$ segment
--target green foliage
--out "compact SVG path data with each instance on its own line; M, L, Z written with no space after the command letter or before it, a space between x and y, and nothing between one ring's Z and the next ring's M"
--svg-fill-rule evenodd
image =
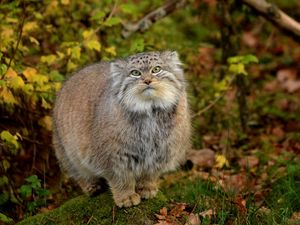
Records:
M222 40L220 32L218 10L218 1L190 1L187 6L158 21L144 33L135 33L125 40L121 36L122 28L140 19L150 11L166 2L161 0L150 1L76 0L59 0L29 1L14 0L0 2L0 100L1 122L0 138L1 142L0 174L0 220L9 222L10 217L20 219L25 215L31 215L38 212L39 207L44 206L51 196L48 190L42 188L41 178L47 188L52 188L48 184L58 183L58 167L51 146L51 111L56 93L60 88L62 82L76 70L86 65L102 60L109 60L142 51L166 49L177 50L184 64L184 69L189 81L189 88L191 107L194 112L193 120L194 134L193 139L195 148L209 147L217 151L229 151L233 154L242 154L243 150L260 147L261 151L260 159L262 164L266 165L270 158L269 153L276 149L273 140L265 139L254 145L247 136L239 134L235 82L238 75L253 81L255 98L251 98L249 106L252 123L260 127L268 121L300 121L298 110L288 110L278 107L278 101L285 100L294 107L299 104L299 94L292 97L281 91L277 93L261 93L263 86L260 82L265 79L265 69L273 80L278 66L291 66L300 55L292 55L294 49L289 46L280 57L283 40L277 41L278 35L265 24L253 27L255 15L247 8L234 13L234 21L245 28L240 31L243 38L250 34L259 47L250 48L242 44L237 56L228 58L227 65L222 65L221 58ZM201 203L195 207L199 212L215 205L202 205L208 198L217 205L218 212L214 222L221 224L234 217L239 215L229 197L209 184L200 181L192 184L184 181L167 197L192 203L196 198ZM90 203L90 198L79 197L79 207L66 206L69 212L77 214L84 223L88 223L85 217L96 214L93 208L88 208L88 214L84 211ZM249 224L257 224L257 207L249 202ZM281 159L268 171L271 178L277 177L276 172L279 166L285 158L277 157ZM106 209L110 214L113 206L110 196L98 198L108 203ZM278 0L278 4L288 8L294 8L296 0L283 2ZM288 141L300 141L297 132L287 134ZM217 142L210 145L210 134L216 135ZM252 74L257 69L258 57L262 73ZM202 224L211 224L209 218L203 218ZM270 216L264 224L270 224L275 216ZM263 31L262 35L255 33L257 27ZM255 130L252 132L265 134L265 130ZM289 215L294 207L290 207L285 215ZM285 201L281 206L283 213L285 209ZM98 206L102 202L96 200L94 204ZM210 104L214 105L202 112ZM103 210L95 207L97 212ZM277 204L275 200L269 204ZM203 135L208 135L204 141ZM247 55L250 51L254 55Z
M49 190L42 188L41 182L39 178L35 175L33 175L25 179L26 183L21 186L19 190L20 194L21 198L22 196L24 206L26 206L28 215L32 215L39 207L44 206L47 204L47 199L50 195L51 194Z
M251 63L258 63L258 60L256 56L252 55L246 55L244 56L236 56L228 58L227 63L228 61L229 66L228 71L233 74L238 75L248 75L248 74L245 68L245 65L247 65Z

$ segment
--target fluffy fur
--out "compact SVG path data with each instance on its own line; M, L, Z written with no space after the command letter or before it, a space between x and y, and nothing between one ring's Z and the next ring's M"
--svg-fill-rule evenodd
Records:
M124 59L119 59L113 62L104 62L86 67L73 75L64 85L57 97L53 115L54 120L53 141L57 157L63 170L71 177L76 180L85 193L91 193L98 189L97 184L100 178L105 178L111 188L115 203L120 207L127 207L139 204L141 198L150 198L155 196L157 192L157 179L163 173L174 169L185 160L185 154L190 145L190 127L189 114L186 96L184 77L180 61L176 52L164 51L166 52L154 52L140 53ZM133 76L133 70L139 71L139 76ZM155 66L159 72L154 73Z

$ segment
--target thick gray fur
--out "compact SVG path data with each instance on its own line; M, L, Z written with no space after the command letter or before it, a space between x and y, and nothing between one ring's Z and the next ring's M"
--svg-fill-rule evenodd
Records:
M57 97L53 115L53 141L57 157L62 169L80 185L85 193L95 192L97 182L101 177L106 179L111 188L116 204L121 207L139 204L141 198L150 198L155 196L157 191L157 179L162 173L173 170L185 161L185 154L190 145L190 119L185 90L185 81L180 61L176 52L166 51L140 53L124 59L119 59L112 62L103 62L85 67L73 75L63 86ZM140 77L132 76L132 69L140 71ZM158 65L161 71L155 75L152 69Z

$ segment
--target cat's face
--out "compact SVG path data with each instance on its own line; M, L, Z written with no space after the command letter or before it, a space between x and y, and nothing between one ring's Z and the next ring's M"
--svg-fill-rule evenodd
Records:
M166 52L150 52L137 54L129 57L123 60L117 60L111 64L112 86L116 92L119 100L129 111L138 112L145 112L149 110L153 107L157 108L166 109L170 108L177 103L181 94L184 89L184 81L183 72L180 66L181 63L176 52L164 51Z

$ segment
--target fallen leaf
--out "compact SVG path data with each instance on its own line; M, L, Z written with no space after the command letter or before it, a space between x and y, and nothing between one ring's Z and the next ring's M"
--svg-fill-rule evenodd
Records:
M215 211L213 209L209 209L209 210L204 211L198 214L203 217L207 217L211 218L211 217L216 215Z
M296 92L296 91L300 90L300 80L297 80L297 70L293 69L282 69L278 71L276 75L277 79L280 84L281 88L289 92L290 93Z
M239 160L238 163L241 168L251 168L255 167L259 164L259 160L256 156L252 155L253 156L246 156Z
M186 223L184 224L187 225L200 225L201 223L200 224L200 219L198 214L191 213L188 218Z
M242 36L242 40L245 44L246 45L251 48L253 48L257 47L258 43L258 40L252 32L244 32Z
M216 160L215 167L218 168L223 168L225 166L229 167L229 163L225 156L223 155L216 155L216 157L215 162Z
M203 168L212 168L215 162L215 152L210 149L208 149L194 150L192 149L187 152L187 160L190 160L193 164Z
M285 134L285 133L281 127L277 126L278 127L274 127L271 131L271 134L277 138L280 139L284 138Z
M236 196L235 203L236 204L238 209L241 214L245 215L247 212L246 204L246 200L244 199L240 196L238 196L237 198Z
M185 211L186 205L186 203L180 203L176 204L174 208L171 209L170 214L171 215L175 217L182 217L180 216L185 215L188 213Z
M167 216L168 212L167 213L167 208L166 207L162 207L164 208L160 209L160 214L156 214L154 215L158 218L157 219L161 220L165 220Z

